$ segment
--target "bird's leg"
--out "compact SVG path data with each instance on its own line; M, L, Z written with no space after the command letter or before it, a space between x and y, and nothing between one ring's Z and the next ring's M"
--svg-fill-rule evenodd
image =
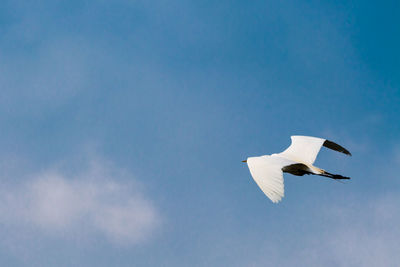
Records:
M350 177L346 177L338 174L332 174L323 170L321 171L324 171L320 174L318 175L322 176L337 180L340 179L350 179Z

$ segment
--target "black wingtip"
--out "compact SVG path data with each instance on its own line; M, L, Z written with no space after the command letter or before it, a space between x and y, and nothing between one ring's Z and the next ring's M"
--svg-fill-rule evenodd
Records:
M327 140L325 140L323 144L323 146L327 147L328 148L345 154L349 156L353 156L352 155L348 150L341 146L331 141Z

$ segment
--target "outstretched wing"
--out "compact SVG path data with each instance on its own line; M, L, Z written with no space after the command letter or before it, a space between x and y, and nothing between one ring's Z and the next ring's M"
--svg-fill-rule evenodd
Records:
M284 182L282 168L286 166L295 163L283 158L271 156L262 156L260 157L251 157L247 159L247 163L251 174L254 180L260 188L267 196L272 202L277 203L283 198L284 194Z
M289 158L294 159L300 162L308 163L309 164L313 164L322 146L324 146L333 150L344 153L344 154L351 155L350 152L341 146L331 141L324 139L315 137L303 136L291 136L292 143L287 149L280 154Z

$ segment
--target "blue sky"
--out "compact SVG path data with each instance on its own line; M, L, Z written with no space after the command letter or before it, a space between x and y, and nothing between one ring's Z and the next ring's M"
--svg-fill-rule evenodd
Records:
M2 148L0 168L1 185L0 212L0 264L6 266L294 266L395 266L400 261L398 247L400 216L397 206L400 182L397 169L400 163L400 56L399 3L395 1L337 1L330 3L315 1L192 1L43 1L4 1L0 10L0 144ZM248 157L279 152L287 147L293 134L308 135L331 139L349 149L354 154L351 158L329 151L322 150L315 165L353 178L344 184L319 177L285 176L285 197L279 205L272 204L257 187L242 160Z

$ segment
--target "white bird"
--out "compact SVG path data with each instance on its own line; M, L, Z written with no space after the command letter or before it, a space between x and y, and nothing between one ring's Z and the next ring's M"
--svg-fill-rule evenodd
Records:
M294 175L301 176L307 174L319 175L335 179L350 179L349 177L345 177L337 174L332 174L313 165L314 162L322 146L326 147L345 154L351 156L351 154L348 150L333 142L325 139L315 137L303 136L291 136L291 144L286 150L281 153L256 157L250 157L243 161L247 163L251 174L256 183L272 202L277 203L284 197L284 185L283 172L289 173Z

